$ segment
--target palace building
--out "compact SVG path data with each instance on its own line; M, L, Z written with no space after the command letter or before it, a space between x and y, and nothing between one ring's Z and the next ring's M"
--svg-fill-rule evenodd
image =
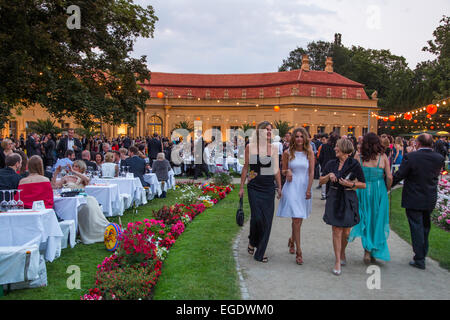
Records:
M225 140L226 129L235 129L244 125L254 126L265 119L272 122L279 120L288 122L293 127L303 126L312 134L337 131L342 135L351 133L358 136L377 129L376 120L370 118L370 113L378 111L376 93L370 98L366 95L363 84L351 80L334 72L332 59L327 57L325 70L321 71L310 70L308 56L303 56L301 69L283 72L248 74L189 74L152 72L150 83L142 83L142 87L151 93L145 112L138 112L136 127L102 125L102 132L110 137L126 134L134 137L150 135L155 132L169 137L176 125L185 120L193 127L195 122L201 121L203 131L210 129L220 129ZM25 135L27 121L47 118L48 114L40 107L23 111L22 116L15 116L9 123L3 134ZM58 120L62 127L76 127L70 119Z

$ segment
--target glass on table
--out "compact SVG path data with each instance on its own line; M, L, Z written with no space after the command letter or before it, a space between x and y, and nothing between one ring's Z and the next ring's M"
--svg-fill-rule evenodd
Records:
M18 193L17 208L18 209L24 209L24 204L22 200L21 202L20 194L22 190L18 189L17 191Z
M14 194L15 190L8 190L10 194L10 201L9 199L8 206L10 210L18 209L17 208L17 203L14 199Z
M0 204L0 210L3 211L7 211L8 209L8 201L6 201L6 199L5 194L6 190L1 190L3 194L3 199Z

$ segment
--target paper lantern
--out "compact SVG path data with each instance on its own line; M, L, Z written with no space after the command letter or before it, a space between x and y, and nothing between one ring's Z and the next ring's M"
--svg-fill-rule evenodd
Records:
M277 112L281 109L280 108L277 104L275 107L274 105L274 111Z
M157 97L159 98L163 98L164 97L164 93L160 91L160 92L157 93Z
M353 129L353 126L349 126L349 129Z
M121 229L119 225L115 223L110 223L106 228L104 234L104 243L108 251L115 251L117 248L119 244L119 237L121 233Z
M415 123L417 123L419 121L415 119L414 122Z
M426 108L426 112L431 115L436 113L437 111L437 106L432 104L428 105Z
M433 130L434 130L435 127L434 126L430 126L430 129Z
M431 119L431 114L427 114L427 116L425 116L429 119Z
M389 118L385 117L384 116L383 121L387 122L389 120L387 119Z
M395 128L395 126L392 126L391 129L394 130Z
M396 117L394 115L390 115L389 118L389 119L391 122L395 121Z
M411 120L412 118L412 114L408 112L409 113L405 113L404 118L406 120Z
M450 124L448 123L444 126L449 127L450 127Z

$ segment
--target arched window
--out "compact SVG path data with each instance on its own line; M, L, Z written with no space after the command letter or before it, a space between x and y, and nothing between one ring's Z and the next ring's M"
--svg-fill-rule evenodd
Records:
M161 118L155 115L154 115L152 116L151 116L147 125L148 133L148 135L153 135L153 133L156 133L160 135L162 134L163 130L162 131L163 122Z

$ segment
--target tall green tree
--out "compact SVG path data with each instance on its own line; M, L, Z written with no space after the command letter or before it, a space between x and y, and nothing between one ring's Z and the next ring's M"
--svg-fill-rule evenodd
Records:
M138 82L150 81L150 73L146 64L146 56L136 58L130 57L136 37L152 38L157 18L152 6L143 7L134 4L132 0L99 0L93 1L69 0L0 0L0 80L0 128L4 125L14 108L20 109L27 108L37 103L47 109L49 113L58 118L64 116L73 117L86 126L91 126L97 118L105 123L117 124L124 122L134 126L138 109L143 108L149 96L148 92L139 87ZM78 6L80 15L75 11L66 12L70 5ZM80 28L71 23L79 16Z

